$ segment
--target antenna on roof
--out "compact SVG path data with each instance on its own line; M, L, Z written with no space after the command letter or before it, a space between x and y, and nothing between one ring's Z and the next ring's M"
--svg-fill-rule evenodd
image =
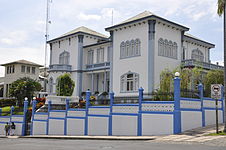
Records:
M49 38L49 24L51 24L50 17L50 3L52 3L52 0L47 0L46 13L46 26L45 41L45 53L44 68L44 91L46 91L46 79L45 79L47 76L47 69L46 71L47 65L47 42Z
M113 24L113 12L114 10L112 8L112 26Z

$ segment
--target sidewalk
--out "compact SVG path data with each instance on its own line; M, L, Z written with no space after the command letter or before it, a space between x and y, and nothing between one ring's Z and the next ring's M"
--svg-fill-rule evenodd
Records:
M220 138L225 137L226 137L226 136L205 136L209 134L209 133L213 133L216 132L215 129L215 125L210 125L212 126L202 127L186 131L180 134L175 135L171 135L151 136L67 136L59 135L61 136L53 135L45 135L25 136L10 136L6 137L4 136L0 136L0 138L33 138L52 139L64 139L91 140L148 140L167 141L194 141L198 142L197 141L203 142ZM222 130L223 130L224 125L220 123L219 127L219 131Z

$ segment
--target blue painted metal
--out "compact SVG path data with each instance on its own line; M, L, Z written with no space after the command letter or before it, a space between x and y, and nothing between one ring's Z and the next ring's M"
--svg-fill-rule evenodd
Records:
M75 119L86 119L86 117L79 117L73 116L69 116L66 118Z
M23 118L22 131L22 135L21 133L22 136L26 135L26 120L28 105L28 100L25 99L24 104L24 108L23 113L24 111Z
M64 121L65 120L65 116L64 118L56 117L49 117L49 119L62 120Z
M51 104L52 104L51 100L48 100L48 115L46 127L46 135L50 134L49 133L49 120L51 108Z
M37 101L35 100L33 100L32 103L32 119L30 129L30 135L33 135L33 128L34 116L35 114Z
M110 108L110 106L91 106L88 108L101 108L99 109L104 108Z
M139 102L138 117L138 122L137 135L140 136L142 135L142 116L141 111L142 113L142 108L143 94L144 89L142 88L143 87L139 88Z
M108 135L111 136L112 136L112 108L114 101L114 94L112 91L110 94L110 109L109 116L110 114L109 119L109 121L108 126L109 124L108 131Z
M10 113L10 122L11 122L14 109L14 106L11 106Z
M174 106L174 134L182 133L181 132L181 118L180 103L180 80L182 80L178 77L175 77L174 80L174 103L175 101Z
M185 108L181 108L180 111L193 111L198 112L202 111L201 107L200 109L195 109Z
M204 102L203 97L203 85L200 83L198 86L200 101L201 99L201 104L202 118L202 127L206 126L205 125L205 110L203 106L203 100Z
M86 109L79 109L81 108L76 109L78 108L74 109L71 108L67 110L70 111L86 111Z
M225 113L224 109L225 111L224 98L224 86L221 86L221 95L222 107L221 105L222 109L222 111L223 115L222 113L223 121L224 123L225 121Z
M66 101L66 107L65 114L64 127L64 135L67 135L67 118L69 106L69 99L64 100Z
M180 100L193 101L200 101L200 99L189 98L181 97Z
M33 121L46 122L47 122L47 120L35 119Z
M0 108L0 117L2 114L2 108Z
M85 129L84 127L85 132L84 130L84 135L88 135L88 114L90 102L91 91L90 93L89 89L86 93L86 114L85 118L86 116L85 123Z

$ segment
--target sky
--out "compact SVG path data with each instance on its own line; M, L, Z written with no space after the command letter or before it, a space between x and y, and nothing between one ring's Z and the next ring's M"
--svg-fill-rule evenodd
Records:
M223 61L223 17L219 17L216 12L217 10L217 0L136 0L53 0L50 4L50 17L51 23L49 26L49 39L57 37L80 26L84 26L97 31L106 35L110 35L104 29L112 25L112 10L113 12L113 24L117 24L146 10L151 12L157 15L190 28L189 33L204 40L215 44L215 48L210 51L212 63L220 62L221 65ZM46 4L47 0L0 0L0 64L2 64L23 59L44 65L45 43L45 31L46 9ZM4 67L0 67L0 77L4 76Z

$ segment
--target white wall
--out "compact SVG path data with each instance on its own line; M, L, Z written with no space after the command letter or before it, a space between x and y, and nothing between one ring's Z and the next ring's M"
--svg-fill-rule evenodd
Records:
M33 135L46 135L47 123L48 122L38 121L33 121L33 131L32 129Z
M67 121L67 135L84 135L85 120L83 119L76 119L68 118Z
M139 74L139 87L143 87L145 89L149 88L147 84L148 78L147 70L148 60L148 24L146 20L145 24L143 23L139 25L138 23L136 26L126 27L126 29L122 27L122 30L114 31L113 42L113 90L117 96L128 95L137 95L137 91L136 93L120 93L120 77L124 74L130 72L128 71L134 72ZM140 49L141 56L122 59L120 59L120 46L121 42L125 42L128 40L136 39L139 38L141 42L141 51Z
M211 125L216 124L216 111L214 110L205 110L205 125L208 126L206 125ZM223 123L223 114L221 110L218 110L218 121L219 123Z
M173 115L167 114L142 114L142 135L158 135L169 134L173 134Z
M201 112L191 111L182 111L181 114L181 128L182 132L188 130L200 127L202 127L202 112L200 111Z
M88 135L108 135L108 122L109 118L107 117L90 117L92 116L88 117Z
M127 135L136 136L137 134L137 120L138 122L137 116L127 116L117 115L113 115L112 118L112 135L122 135L126 136Z
M160 75L163 70L167 69L171 70L171 71L177 67L181 64L181 45L182 47L181 40L181 32L180 30L176 30L176 28L172 28L172 26L168 27L167 25L163 25L162 23L156 22L155 31L156 29L155 38L155 55L154 60L155 58L154 65L154 89L158 88L160 84ZM161 56L158 56L158 40L162 37L164 41L166 38L169 42L170 39L172 42L176 42L178 47L177 52L177 59L170 58Z
M64 120L54 119L49 119L49 135L64 135Z

